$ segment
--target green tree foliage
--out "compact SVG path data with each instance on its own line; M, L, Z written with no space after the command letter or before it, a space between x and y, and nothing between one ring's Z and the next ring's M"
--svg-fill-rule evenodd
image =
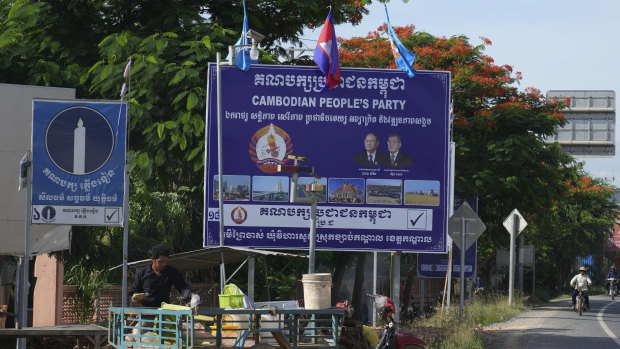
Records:
M561 199L554 202L549 213L539 218L546 221L538 227L533 230L532 239L537 248L537 254L544 263L540 274L555 295L566 289L571 278L575 273L575 257L593 255L601 260L605 237L607 232L611 231L611 225L618 217L618 204L612 201L615 189L611 188L600 179L592 179L580 171L581 176L567 182L569 189Z
M321 28L330 9L332 9L335 24L345 23L358 24L368 11L365 7L372 2L368 0L339 0L335 1L321 0L314 1L300 0L246 0L248 19L250 29L254 28L266 36L264 42L265 46L271 46L275 42L297 42L305 27L312 29ZM243 6L242 1L216 0L208 0L204 3L212 21L219 24L226 28L240 28L243 21Z
M170 32L154 33L146 37L139 37L131 32L110 35L100 43L102 59L90 69L88 77L92 81L91 92L111 98L119 94L123 79L122 74L129 56L134 57L130 85L130 147L133 161L132 165L144 179L155 177L151 184L158 190L166 191L181 185L193 186L199 184L202 178L201 170L204 162L204 112L205 108L207 65L214 57L216 49L223 50L223 45L210 42L225 39L228 32L218 26L205 25L192 27L181 33Z
M96 45L105 35L99 29L101 20L96 9L96 1L37 1L17 0L17 1L0 1L0 82L9 83L80 88L79 76L91 65L98 54Z
M0 82L78 88L78 98L100 97L89 94L82 74L100 59L98 45L105 37L129 31L142 39L158 33L172 32L178 34L191 31L193 27L210 23L235 30L238 36L243 16L242 1L214 0L159 1L137 0L47 0L43 1L27 0L0 0ZM269 46L276 40L297 40L306 26L318 26L325 20L329 5L333 6L336 23L358 23L367 11L365 7L372 2L368 0L306 1L302 0L288 1L271 0L263 1L248 0L246 4L251 28L258 28L267 35L265 45ZM234 43L237 38L223 41L226 45ZM127 59L124 55L118 59Z

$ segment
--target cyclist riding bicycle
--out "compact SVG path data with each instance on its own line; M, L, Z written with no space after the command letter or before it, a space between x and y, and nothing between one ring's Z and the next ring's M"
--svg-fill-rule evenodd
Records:
M617 291L619 287L618 286L619 281L618 274L614 265L612 265L607 276L607 279L614 278L616 279L616 289ZM605 286L607 290L608 291L609 291L610 283L610 281L606 281L606 285Z
M586 268L582 266L579 269L579 274L575 275L570 282L570 287L575 287L572 296L573 309L576 305L576 297L579 292L579 287L583 287L582 289L585 301L586 301L587 309L590 309L590 304L588 295L588 291L587 287L592 285L592 281L586 273Z

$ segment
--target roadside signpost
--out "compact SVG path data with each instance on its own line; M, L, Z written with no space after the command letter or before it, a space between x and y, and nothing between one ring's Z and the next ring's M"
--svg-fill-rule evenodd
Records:
M514 299L514 285L515 243L516 238L527 225L527 223L523 217L516 208L510 213L510 215L504 220L503 224L510 234L509 273L509 304L512 304Z
M33 102L31 211L29 215L32 224L56 224L98 226L123 226L127 212L124 206L125 192L125 170L126 106L117 102L74 100L35 100Z
M460 207L450 218L448 224L448 233L453 240L462 251L466 251L478 238L486 229L486 227L468 203L464 202ZM460 264L460 299L459 318L463 318L464 295L465 289L464 285L465 253L461 253Z

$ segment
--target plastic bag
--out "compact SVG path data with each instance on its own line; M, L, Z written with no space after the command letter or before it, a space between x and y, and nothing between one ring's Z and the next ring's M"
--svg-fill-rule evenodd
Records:
M378 335L375 330L371 327L364 325L363 326L363 332L366 339L371 346L371 347L375 347L378 343L379 339Z

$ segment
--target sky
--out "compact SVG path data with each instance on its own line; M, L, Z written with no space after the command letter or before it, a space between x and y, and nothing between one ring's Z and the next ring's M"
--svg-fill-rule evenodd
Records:
M550 90L614 90L617 95L620 90L620 18L620 0L612 0L409 0L406 4L400 0L392 0L387 4L391 25L396 26L415 25L417 31L423 31L436 36L466 35L473 46L482 44L480 37L488 38L493 43L483 51L495 60L496 65L510 64L515 71L521 72L523 79L518 87L522 90L528 87L538 88L543 94ZM363 37L386 22L384 6L375 0L368 8L369 12L358 26L347 24L336 26L335 31L339 38ZM612 158L576 158L580 161L585 161L585 170L595 177L602 178L620 188L620 159L618 147L619 135L615 131L616 155ZM320 28L313 31L307 30L304 34L306 45L313 48L320 32Z

